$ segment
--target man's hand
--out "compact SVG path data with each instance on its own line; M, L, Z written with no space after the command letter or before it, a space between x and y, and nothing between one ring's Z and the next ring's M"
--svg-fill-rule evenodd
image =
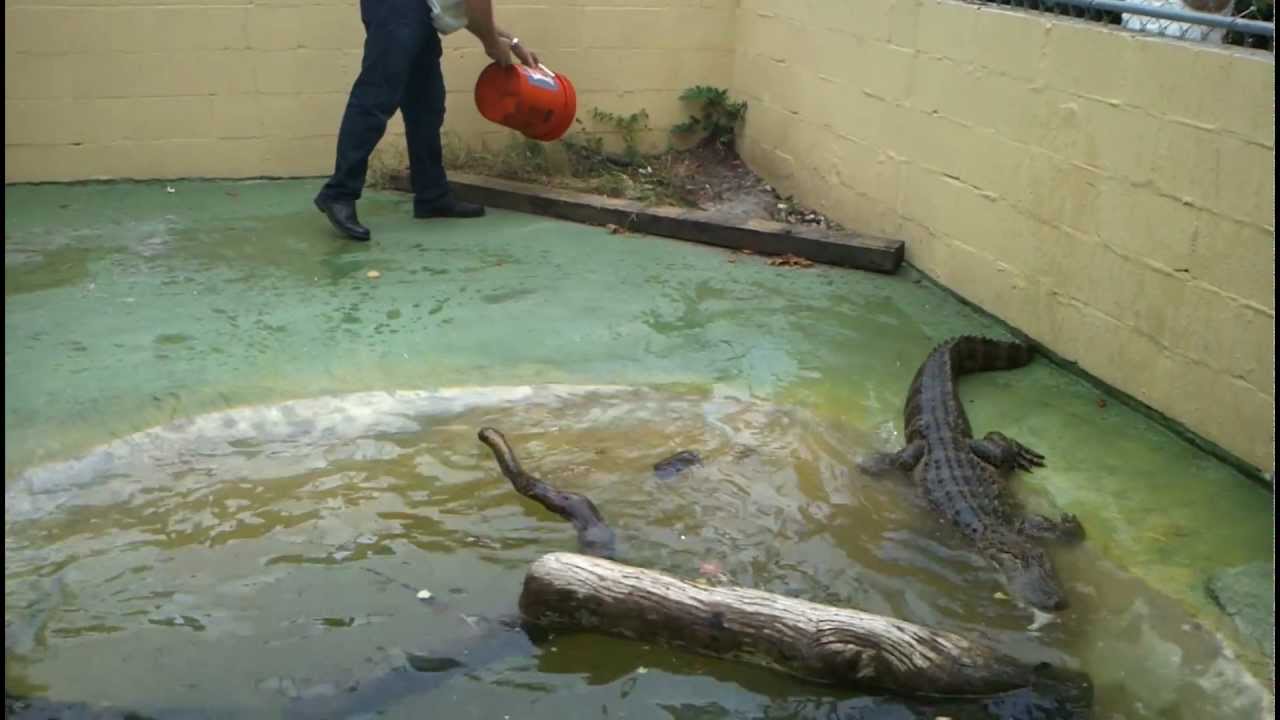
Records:
M495 37L492 40L485 43L485 51L488 57L500 66L505 67L510 66L513 62L511 45L506 39Z
M524 65L531 68L538 68L541 64L540 60L535 52L525 47L522 43L516 42L510 46L511 51L520 61Z

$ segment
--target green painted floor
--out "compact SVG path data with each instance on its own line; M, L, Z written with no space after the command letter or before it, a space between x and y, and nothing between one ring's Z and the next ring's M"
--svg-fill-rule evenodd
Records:
M5 188L5 464L7 497L32 466L75 458L96 446L143 430L214 411L362 391L549 384L636 386L673 394L726 394L812 413L853 454L894 444L905 390L918 364L936 341L961 333L1001 334L998 326L906 271L892 277L828 268L771 268L762 259L699 246L503 212L473 221L414 221L406 197L376 192L360 203L361 218L375 231L371 245L339 240L310 204L315 181L231 183L118 184ZM998 429L1044 452L1050 465L1019 484L1031 502L1074 511L1088 529L1090 550L1239 643L1204 595L1205 579L1218 568L1271 560L1272 520L1270 494L1116 402L1103 404L1089 385L1041 360L1023 370L967 378L960 389L977 432ZM6 541L22 539L23 525L6 516Z

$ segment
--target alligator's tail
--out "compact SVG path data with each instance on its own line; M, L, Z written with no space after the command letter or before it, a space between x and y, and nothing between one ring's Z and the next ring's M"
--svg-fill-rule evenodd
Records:
M962 336L948 342L953 371L957 375L983 371L1015 369L1026 365L1033 359L1034 350L1031 345L1017 342L1001 341L983 337L969 336Z

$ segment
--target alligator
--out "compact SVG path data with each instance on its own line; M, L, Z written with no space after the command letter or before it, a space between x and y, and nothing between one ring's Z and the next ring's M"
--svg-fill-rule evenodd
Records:
M858 463L863 471L873 475L894 469L909 473L930 507L952 523L1000 573L1007 589L1018 600L1042 611L1061 611L1068 604L1050 557L1035 541L1049 539L1078 542L1084 539L1084 529L1073 514L1063 514L1058 520L1022 512L1003 480L1016 469L1029 472L1044 465L1043 455L996 431L976 440L955 388L960 375L984 371L1014 369L1027 365L1035 355L1031 345L963 335L940 344L927 357L915 375L904 406L905 447L895 453L878 453Z

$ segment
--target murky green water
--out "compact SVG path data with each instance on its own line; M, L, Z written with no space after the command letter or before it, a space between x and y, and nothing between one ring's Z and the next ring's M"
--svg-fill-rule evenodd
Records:
M376 196L360 208L379 236L369 248L335 241L307 205L307 183L208 184L6 189L6 681L64 699L109 701L148 711L194 710L262 717L339 701L400 716L497 717L720 717L813 712L838 696L760 671L592 636L534 648L501 631L493 619L512 612L525 566L543 552L574 547L568 525L515 497L474 435L481 423L502 427L541 475L594 498L619 533L625 560L687 576L715 562L737 583L959 630L986 632L1014 652L1086 669L1098 688L1097 718L1258 717L1261 698L1246 669L1267 677L1249 644L1205 597L1202 583L1212 570L1271 558L1271 496L1173 437L1042 361L1020 371L967 378L961 389L976 430L1000 429L1046 453L1050 465L1016 485L1031 504L1077 512L1090 533L1084 547L1054 551L1075 605L1057 621L1030 633L1031 615L1001 599L992 574L921 510L909 488L851 471L856 455L894 444L905 385L931 344L955 333L997 330L909 274L888 278L830 269L783 270L711 249L505 214L477 223L413 224L401 200ZM669 483L653 479L652 462L686 446L700 450L707 465ZM408 656L481 658L467 672L391 674ZM450 393L348 395L360 391L452 388Z

